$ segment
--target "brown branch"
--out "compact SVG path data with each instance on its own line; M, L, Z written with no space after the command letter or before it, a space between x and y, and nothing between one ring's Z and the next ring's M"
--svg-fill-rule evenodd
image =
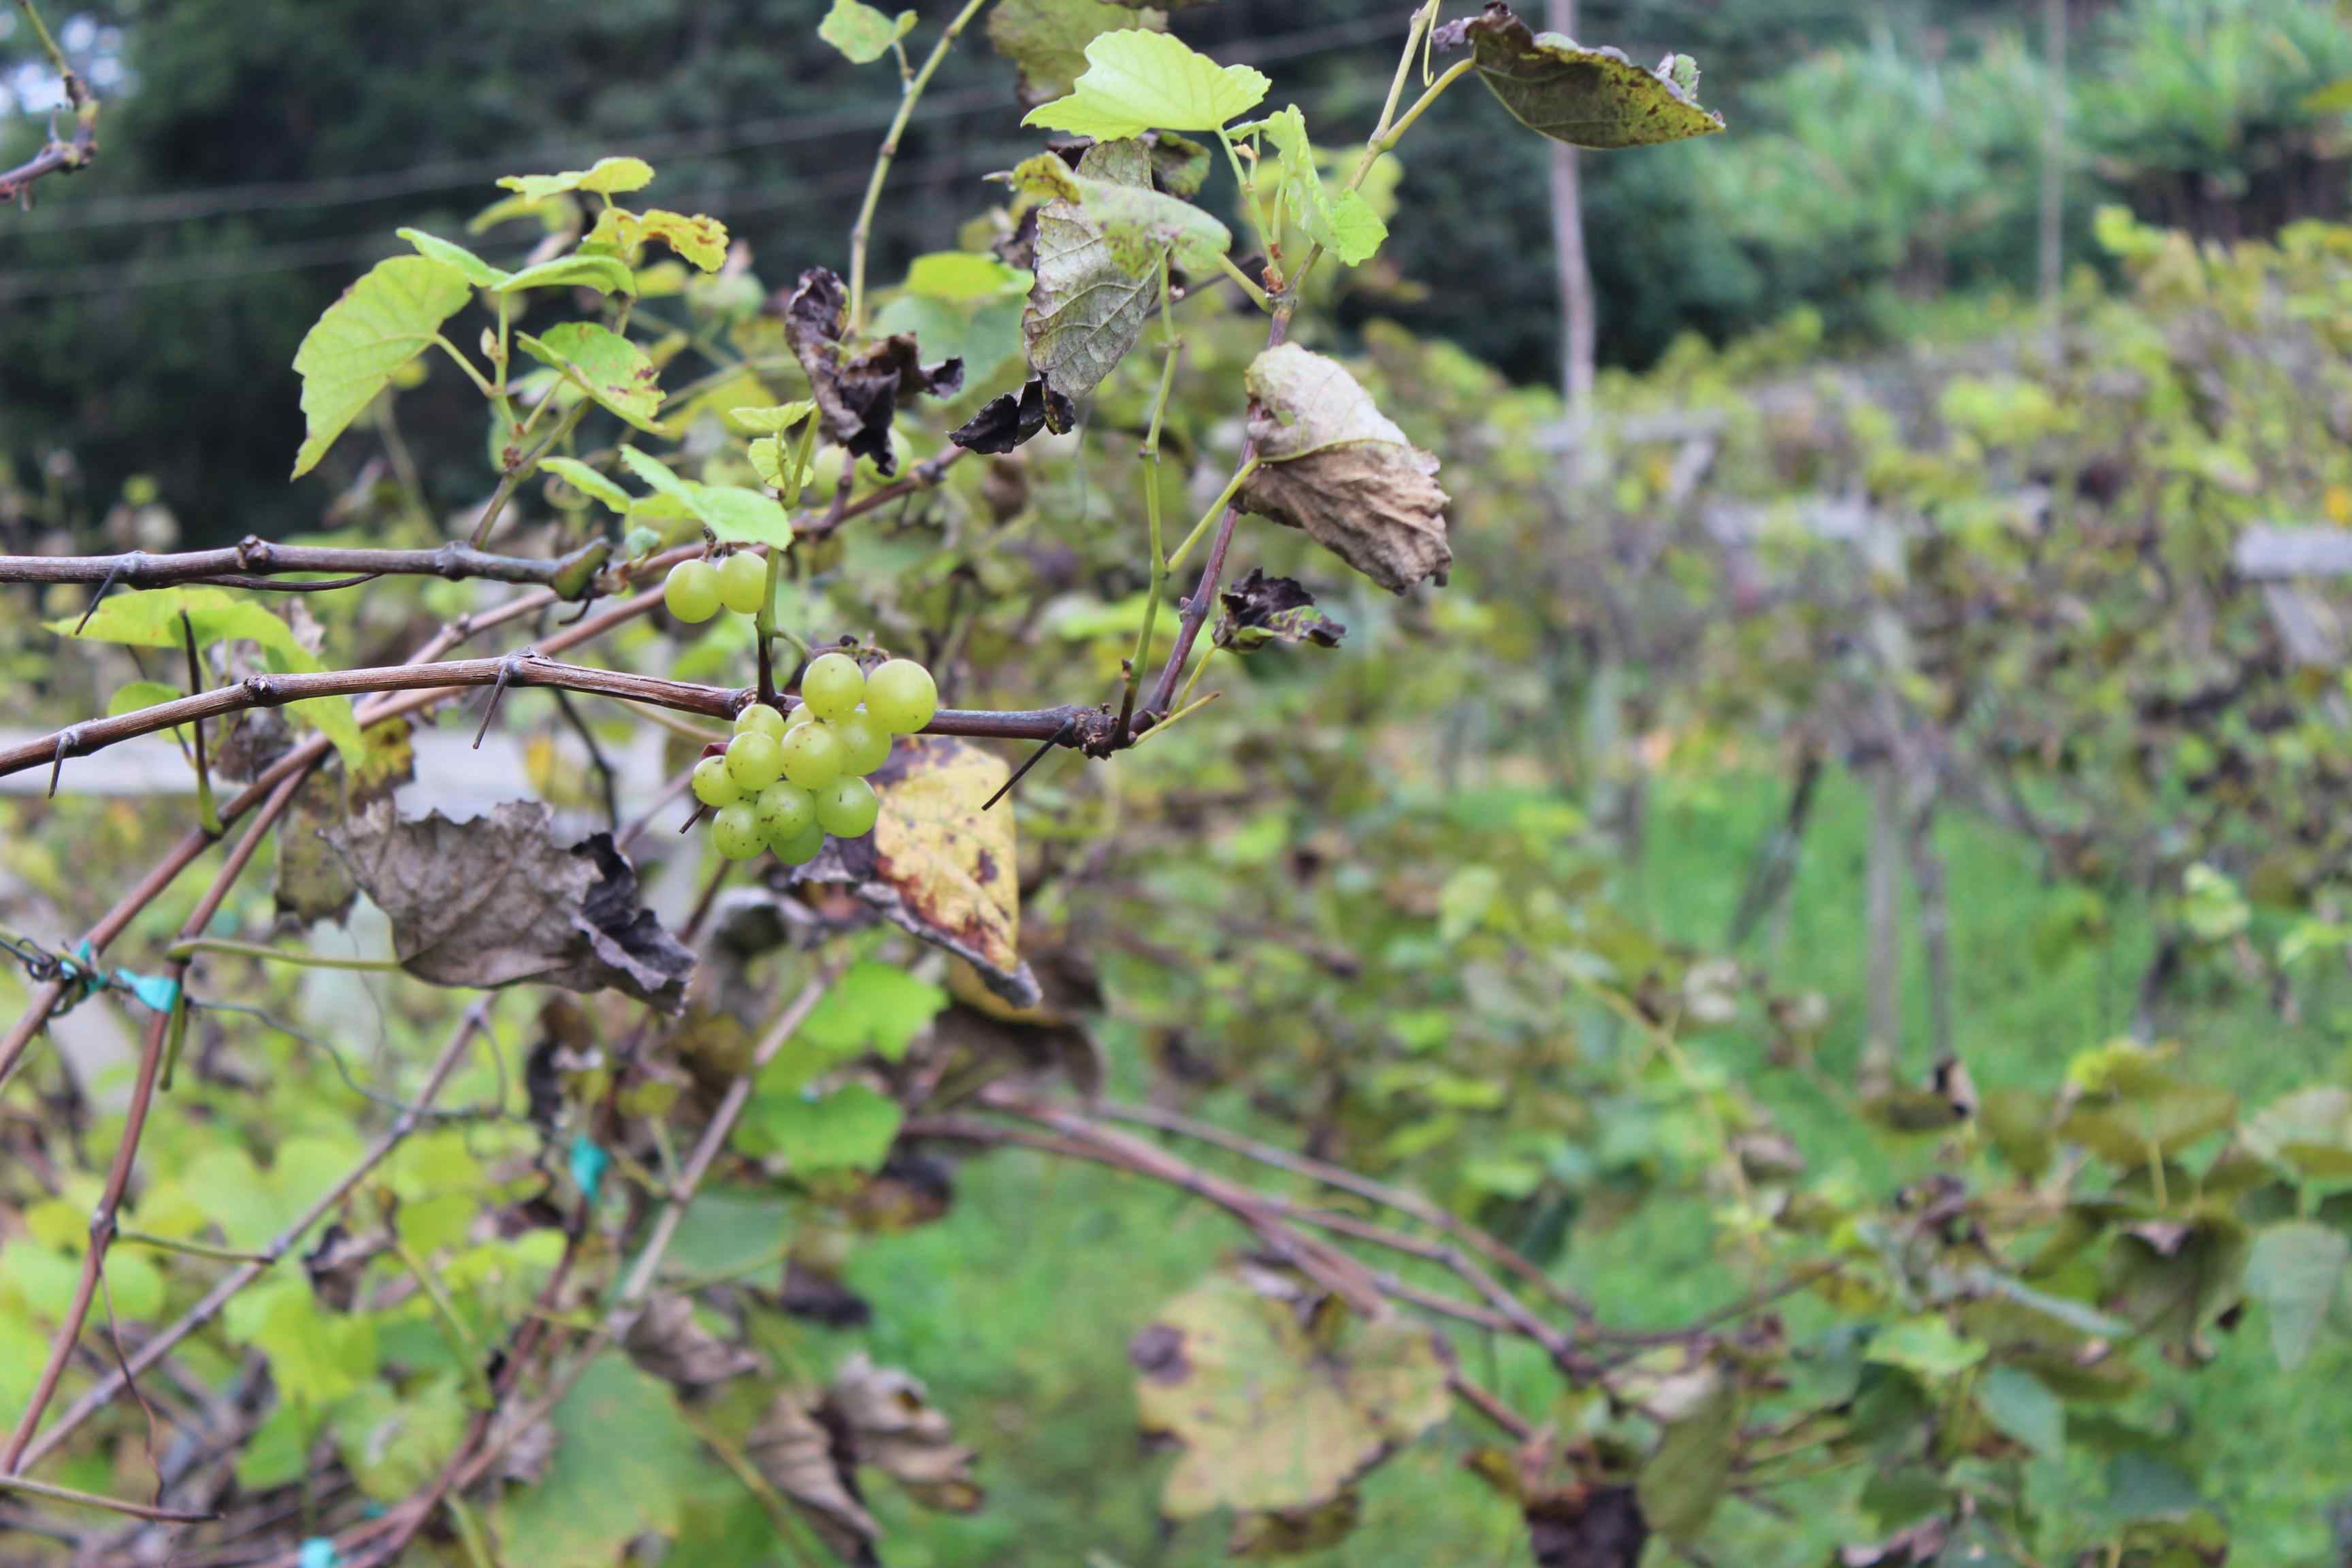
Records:
M275 584L264 580L281 574L328 573L352 574L353 584L385 575L432 576L452 581L476 579L553 588L561 598L578 598L589 591L611 552L610 541L599 539L552 560L493 554L457 541L430 549L374 549L278 544L249 535L231 547L164 554L133 551L108 555L49 556L0 556L0 583L97 584L142 589L243 579L241 585L261 588L319 587L318 584Z
M1543 1291L1551 1300L1588 1324L1594 1315L1588 1302L1550 1277L1542 1268L1478 1227L1468 1225L1432 1202L1342 1166L1292 1152L1190 1117L1151 1107L1106 1102L1095 1108L1100 1115L1207 1142L1237 1155L1354 1194L1425 1224L1484 1255L1491 1262Z
M19 1493L76 1506L99 1509L155 1522L173 1523L205 1522L216 1518L216 1514L157 1508L42 1482L16 1476L0 1476L0 1493Z
M109 1373L75 1400L26 1451L22 1462L26 1468L37 1464L125 1388L128 1379L152 1368L190 1334L213 1319L232 1298L258 1279L427 1119L432 1105L454 1072L467 1046L486 1024L489 1003L486 997L469 1007L428 1068L425 1081L406 1107L354 1165L250 1260L226 1274L179 1318L154 1334L130 1357L124 1371Z
M0 203L26 197L34 183L48 175L78 174L94 159L97 151L96 135L99 102L81 76L73 70L30 0L16 0L17 7L58 74L68 102L74 111L76 129L70 141L58 140L53 125L47 142L31 160L0 174Z
M89 1240L73 1299L51 1344L48 1359L21 1416L0 1458L0 1473L15 1474L76 1347L101 1279L104 1263L114 1236L119 1207L126 1193L172 1030L183 1009L176 1001L173 1008L151 1016L123 1127L99 1203L89 1224ZM202 935L278 816L289 805L301 783L299 777L288 777L268 799L180 930L182 941ZM183 958L166 968L175 994L184 984L188 964Z

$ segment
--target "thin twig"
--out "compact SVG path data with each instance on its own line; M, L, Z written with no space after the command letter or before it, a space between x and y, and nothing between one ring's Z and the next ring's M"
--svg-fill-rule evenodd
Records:
M0 1493L19 1493L74 1506L92 1508L156 1522L172 1523L199 1523L217 1518L218 1514L153 1507L54 1485L15 1475L0 1475Z

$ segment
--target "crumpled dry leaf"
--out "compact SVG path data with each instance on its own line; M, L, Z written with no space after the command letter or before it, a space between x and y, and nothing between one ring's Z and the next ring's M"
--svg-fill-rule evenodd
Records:
M698 1321L691 1298L677 1291L656 1293L627 1331L624 1347L641 1370L683 1388L702 1389L762 1369L761 1358L746 1347L722 1340Z
M956 446L984 454L1006 454L1047 428L1062 434L1076 425L1076 410L1071 399L1053 388L1043 375L1034 375L1016 394L1007 393L988 401L971 420L950 434L949 439Z
M922 1382L899 1369L877 1366L860 1350L845 1361L821 1402L790 1390L781 1393L746 1442L746 1455L766 1480L800 1508L835 1554L854 1564L877 1564L881 1528L866 1510L856 1475L860 1465L880 1469L903 1487L919 1504L940 1511L967 1512L979 1509L985 1496L970 1477L973 1450L956 1444L949 1419L930 1405Z
M837 1558L860 1568L880 1563L873 1546L881 1535L880 1526L865 1509L852 1469L837 1461L834 1436L798 1394L789 1390L780 1393L745 1443L745 1455L765 1480L796 1506Z
M1222 1506L1256 1513L1322 1508L1391 1450L1445 1418L1449 1405L1447 1368L1440 1343L1427 1328L1392 1314L1357 1322L1328 1344L1310 1338L1291 1304L1221 1276L1195 1287L1168 1304L1130 1345L1130 1361L1138 1367L1139 1421L1145 1431L1176 1439L1184 1452L1165 1485L1161 1510L1171 1519L1192 1519Z
M1212 634L1214 646L1244 654L1272 643L1295 644L1309 642L1321 647L1337 647L1348 627L1315 607L1315 595L1291 577L1267 577L1255 566L1245 577L1220 591L1221 616Z
M783 311L787 341L811 381L824 434L857 457L871 458L884 476L895 472L896 458L889 436L899 399L921 395L948 396L961 389L963 367L961 358L950 358L928 367L920 365L915 335L906 331L876 341L845 357L842 342L846 315L846 292L841 279L826 268L804 270Z
M816 860L791 871L793 882L844 885L867 906L910 933L971 963L992 990L1016 1006L1034 1005L1041 994L1037 983L1018 952L1019 897L1013 812L981 809L1010 774L1005 762L967 742L947 736L921 735L898 740L887 763L869 776L882 805L874 833L857 840L831 839Z
M855 1352L836 1370L827 1405L848 1433L855 1462L882 1469L923 1506L939 1511L971 1512L981 1507L985 1495L970 1476L975 1451L955 1442L950 1419L929 1403L924 1384L901 1369L876 1365L863 1351Z
M1698 70L1688 56L1670 55L1656 70L1643 69L1613 47L1583 47L1559 33L1535 34L1499 0L1478 15L1440 26L1431 38L1440 52L1471 45L1479 77L1515 119L1547 137L1586 149L1611 150L1659 143L1722 132L1722 117L1701 107L1694 97Z
M549 807L536 801L504 802L488 816L456 823L436 812L420 820L401 820L383 804L325 830L325 837L349 866L359 886L389 917L403 969L434 984L489 989L526 982L585 992L612 987L675 1013L681 1008L694 958L639 901L635 871L604 832L568 846L556 841Z
M1444 515L1449 498L1434 480L1438 459L1411 444L1339 363L1289 343L1264 351L1244 376L1252 400L1248 428L1260 462L1243 485L1237 502L1244 510L1301 531L1382 586L1398 594L1426 577L1443 584L1452 559Z

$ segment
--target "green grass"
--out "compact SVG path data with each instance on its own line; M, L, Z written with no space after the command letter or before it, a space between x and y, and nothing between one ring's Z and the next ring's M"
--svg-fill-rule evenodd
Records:
M967 1520L919 1514L887 1494L876 1500L892 1531L888 1560L919 1568L1018 1562L1166 1568L1224 1561L1220 1521L1162 1530L1154 1505L1169 1459L1143 1453L1136 1436L1127 1342L1157 1307L1237 1247L1241 1234L1220 1214L1114 1173L1020 1152L974 1160L960 1174L958 1204L944 1222L863 1248L852 1281L882 1305L868 1342L877 1356L914 1369L980 1453L988 1508ZM2144 907L2116 908L2105 942L2051 956L2038 934L2068 894L2045 883L2030 844L1957 816L1939 827L1951 889L1958 1044L1979 1086L2056 1083L2072 1054L2125 1031L2152 936ZM2205 1494L2232 1522L2234 1563L2315 1565L2328 1561L2327 1507L2352 1491L2342 1408L2321 1391L2352 1386L2352 1336L2333 1333L2292 1380L2277 1373L2255 1312L2200 1372L2158 1367L2131 1414L2187 1430ZM1489 1436L1460 1421L1379 1469L1366 1488L1364 1523L1344 1547L1293 1561L1330 1568L1428 1563L1520 1566L1530 1561L1514 1513L1459 1471L1463 1453ZM1824 784L1773 966L1781 987L1820 989L1833 1009L1818 1059L1829 1079L1849 1079L1859 1049L1865 948L1862 890L1866 812L1862 792L1843 777ZM1667 935L1719 946L1754 847L1783 810L1780 781L1741 777L1663 790L1654 810L1640 898ZM1686 1205L1654 1205L1612 1228L1581 1227L1572 1236L1563 1270L1618 1321L1665 1323L1735 1297L1743 1287ZM2294 1083L2344 1071L2341 984L2315 985L2302 1026L2282 1024L2256 994L2194 974L2177 1031L2188 1063L2256 1104ZM1844 1171L1873 1192L1923 1171L1933 1143L1893 1146L1857 1131L1844 1108L1796 1074L1769 1067L1756 1045L1728 1035L1703 1047L1746 1082L1824 1174ZM1801 1528L1735 1507L1723 1517L1754 1568L1811 1568L1824 1541L1867 1527L1825 1498ZM2095 1464L2038 1467L2032 1481L2045 1508L2062 1518L2095 1508L2103 1493ZM1528 1409L1543 1409L1546 1374L1516 1353L1492 1367L1475 1341L1463 1346L1472 1366ZM1911 1068L1925 1068L1925 1004L1916 942L1908 942ZM1135 1052L1112 1031L1115 1071L1134 1089Z

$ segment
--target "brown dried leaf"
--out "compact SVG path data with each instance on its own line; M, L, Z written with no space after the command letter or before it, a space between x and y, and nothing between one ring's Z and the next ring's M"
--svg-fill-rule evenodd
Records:
M1260 461L1239 492L1242 508L1302 531L1379 584L1395 594L1427 577L1443 584L1452 559L1444 514L1449 498L1434 480L1438 460L1412 445L1339 363L1289 343L1261 353L1245 374L1252 403L1248 428Z
M835 1373L827 1405L847 1433L856 1462L884 1470L923 1506L939 1511L971 1512L981 1507L985 1495L971 1477L973 1449L956 1444L949 1418L929 1403L924 1384L901 1369L875 1365L863 1351L853 1353Z
M865 1509L852 1469L837 1458L834 1436L801 1396L788 1391L779 1394L764 1417L747 1437L745 1454L764 1479L797 1507L836 1556L860 1568L880 1562L873 1546L881 1535L880 1526Z
M639 902L635 869L604 833L568 846L557 843L549 809L539 802L507 802L488 816L458 823L435 813L420 820L400 820L386 805L348 818L325 833L364 891L387 913L403 968L420 979L441 985L489 988L527 982L586 992L612 987L675 1013L681 1008L694 958Z
M746 1347L721 1340L698 1321L691 1298L677 1292L662 1292L653 1296L627 1332L624 1347L641 1370L683 1388L700 1389L763 1369L761 1358Z
M920 365L915 334L900 333L874 342L853 354L845 354L842 340L846 321L846 291L839 277L825 268L805 270L784 308L786 339L811 381L824 434L856 456L871 458L886 477L895 471L896 458L889 436L899 398L921 395L948 396L961 389L963 368L961 358L950 358L928 368Z

